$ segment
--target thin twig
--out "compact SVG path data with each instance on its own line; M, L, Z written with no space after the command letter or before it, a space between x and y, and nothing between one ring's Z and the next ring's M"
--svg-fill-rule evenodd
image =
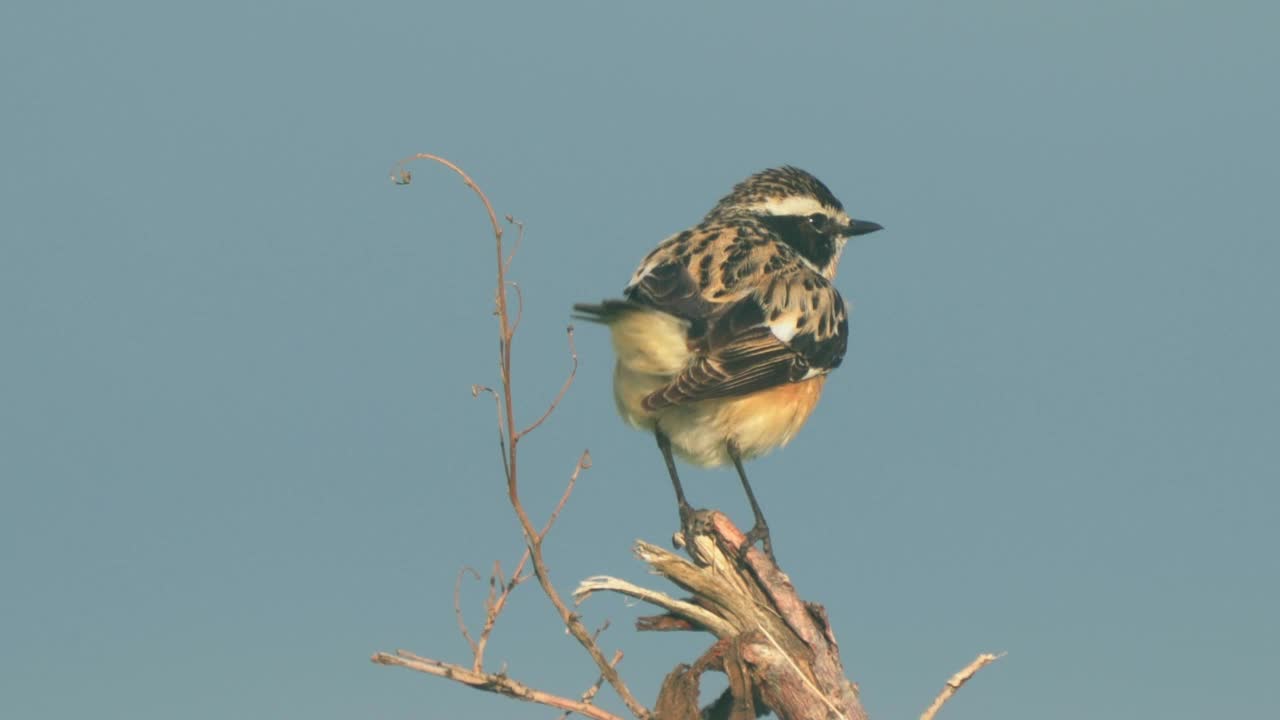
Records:
M524 312L524 299L522 290L518 283L509 280L507 285L516 291L517 299L517 312L516 317L512 324L512 333L514 334L518 329L522 320Z
M506 214L505 219L508 223L516 226L517 230L516 238L508 255L506 261L506 269L509 271L512 262L522 243L525 232L525 224L521 221L516 220L511 214Z
M478 689L579 714L594 720L622 720L619 716L610 713L588 702L570 699L535 689L503 674L477 672L462 666L422 657L404 650L397 650L395 654L380 652L370 658L375 663L391 666L397 666L453 680Z
M562 496L549 517L547 522L538 536L539 542L543 540L554 524L567 502L575 486L581 471L591 468L591 457L588 450L584 450L577 462Z
M413 177L405 167L407 163L417 160L430 160L446 166L460 176L466 185L477 195L484 205L494 233L500 238L503 232L492 206L487 197L473 180L458 166L445 158L432 154L422 153L417 154L404 158L396 163L397 171L392 173L392 180L399 185L408 185Z
M983 667L1003 657L1005 653L995 654L985 653L980 655L968 665L949 679L942 690L921 716L919 720L933 720L934 716L949 699Z
M494 578L503 587L502 592L493 597L491 588L491 597L487 605L486 620L479 637L474 654L473 669L478 672L483 671L483 656L490 636L502 611L513 590L528 577L521 574L529 558L529 551L526 547L510 579L503 582L497 562L495 562Z
M566 330L571 358L571 368L568 376L557 394L541 417L515 435L517 440L533 431L550 417L573 384L578 366L578 358L574 341L574 328L571 324Z
M478 656L478 649L477 644L471 636L466 625L461 605L461 587L464 576L468 573L472 575L479 581L480 577L477 571L468 566L460 570L456 578L454 592L454 606L457 623L462 635L470 647L474 656Z
M581 701L587 704L591 704L604 682L605 678L602 674L596 680L581 696ZM611 662L611 666L616 667L623 657L622 651L618 649L615 653ZM560 716L560 720L566 720L572 713L572 711L566 711Z
M498 430L498 439L504 472L504 478L510 479L510 468L508 461L506 450L506 434L503 417L501 400L496 392L490 387L477 384L473 384L471 388L473 397L478 397L481 392L489 393L494 398L497 418Z
M591 703L606 679L601 674L585 692L581 696L581 701L585 703ZM592 634L592 640L597 641L602 633L610 627L610 621L606 619ZM611 660L610 665L616 668L623 657L622 650L617 650ZM567 711L561 716L561 720L568 718L571 712Z
M508 449L511 471L508 480L508 495L526 538L531 552L535 576L566 628L590 655L602 674L635 717L645 720L650 716L649 711L634 696L614 667L612 667L577 615L570 610L551 581L541 550L542 542L519 498L516 465L516 448L519 436L511 432L508 437ZM504 401L507 405L508 429L513 419L510 382L504 384ZM504 346L504 368L509 379L510 346L508 342ZM505 332L508 328L505 302L499 319Z
M575 613L571 611L552 583L541 550L542 541L523 505L519 495L517 454L519 441L527 431L537 427L554 409L576 373L577 361L570 332L570 346L574 359L569 380L548 411L525 432L516 432L514 418L512 362L513 327L506 294L508 261L504 253L502 228L487 196L465 171L450 161L432 154L420 153L401 161L400 177L407 183L410 177L402 165L408 161L419 159L435 161L454 171L481 200L489 217L495 240L496 262L496 301L499 326L501 393L501 411L506 432L505 442L500 445L504 458L509 500L523 531L529 549L535 576L566 628L591 656L597 667L633 715L643 720L649 719L650 713L634 696Z

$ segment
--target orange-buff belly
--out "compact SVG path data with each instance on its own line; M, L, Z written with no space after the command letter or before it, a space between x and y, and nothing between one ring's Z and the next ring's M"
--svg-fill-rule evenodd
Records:
M759 456L788 443L803 425L817 405L826 376L819 376L806 381L787 384L745 396L701 401L663 409L654 414L657 425L671 440L674 449L688 461L701 465L720 465L730 462L726 447L731 441L744 459Z

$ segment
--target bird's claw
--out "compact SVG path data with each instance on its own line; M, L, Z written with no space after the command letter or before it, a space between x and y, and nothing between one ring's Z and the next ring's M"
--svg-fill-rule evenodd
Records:
M759 542L762 550L776 566L776 559L773 553L770 534L768 526L758 521L746 534L744 543L739 547L739 554L740 558L745 560L747 553Z
M709 514L707 510L699 510L687 504L679 506L680 526L680 532L676 535L681 540L676 542L676 547L683 548L686 544L691 544L697 535L710 533Z

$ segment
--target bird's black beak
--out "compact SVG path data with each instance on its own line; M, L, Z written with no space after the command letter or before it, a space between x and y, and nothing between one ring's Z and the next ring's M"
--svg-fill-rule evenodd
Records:
M883 229L883 226L874 222L851 219L843 234L847 237L862 235L867 234Z

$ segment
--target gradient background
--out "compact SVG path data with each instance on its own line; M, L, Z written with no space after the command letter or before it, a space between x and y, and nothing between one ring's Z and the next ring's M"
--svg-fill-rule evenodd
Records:
M372 651L402 648L466 663L451 604L457 569L514 563L522 542L500 481L492 405L470 398L471 383L497 384L490 235L476 198L444 169L418 164L411 188L393 187L387 171L399 157L426 150L456 160L529 229L513 271L528 300L514 370L520 418L533 420L554 394L568 365L563 331L571 302L615 295L654 242L694 222L740 178L788 162L817 173L855 214L888 227L849 248L837 284L855 305L850 352L810 424L791 446L751 466L783 563L805 597L825 603L873 718L916 717L950 675L981 651L1009 651L947 706L944 718L1253 717L1272 715L1280 646L1278 233L1280 10L1268 2L996 2L567 4L297 3L5 3L0 18L0 711L7 718L553 718L554 713L367 661ZM546 546L560 588L601 571L655 584L628 552L635 537L664 542L677 523L670 488L653 442L613 418L608 341L600 328L581 327L579 380L553 419L523 445L523 489L534 517L545 517L583 447L596 459ZM489 650L491 667L560 694L577 695L596 674L533 584L517 592ZM652 702L663 674L709 644L704 636L636 635L629 625L647 609L602 596L585 606L588 622L614 621L603 642L643 700ZM684 473L692 500L750 519L731 469ZM483 584L463 593L473 627L479 624Z

